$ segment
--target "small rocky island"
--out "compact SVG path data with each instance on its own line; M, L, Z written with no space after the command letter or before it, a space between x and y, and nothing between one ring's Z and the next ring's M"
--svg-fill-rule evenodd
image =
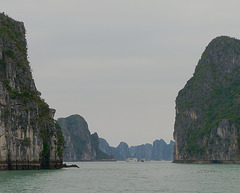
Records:
M187 83L183 89L179 91L176 101L176 116L174 130L175 147L174 158L174 163L240 163L240 40L224 36L220 36L212 40L207 47L197 65L193 77Z
M40 92L36 89L27 57L27 45L25 37L25 29L23 23L14 20L2 13L0 15L0 170L35 169L53 169L62 167L63 148L64 142L61 130L57 125L53 118L55 111L54 109L50 109L48 105L40 96Z
M62 129L63 134L65 141L64 157L64 161L108 161L112 160L111 156L103 152L99 149L99 138L97 133L91 134L89 130L88 125L84 118L81 116L77 114L64 118L60 118L56 121Z

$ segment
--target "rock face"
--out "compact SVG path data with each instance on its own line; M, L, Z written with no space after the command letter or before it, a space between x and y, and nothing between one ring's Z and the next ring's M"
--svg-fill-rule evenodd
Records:
M169 144L168 143L165 149L164 161L165 160L173 160L174 147L175 143L175 142L171 140Z
M27 59L27 46L25 36L25 32L24 23L16 21L3 14L0 14L0 169L24 169L61 168L62 166L63 147L64 143L61 131L57 126L53 118L55 110L49 108L49 107L40 96L40 92L37 91L31 72L28 60Z
M60 118L56 121L62 129L63 135L65 140L64 161L88 161L99 160L110 159L110 156L104 153L99 150L99 139L97 133L91 134L88 128L88 125L84 118L79 115L72 115L66 118Z
M174 143L171 139L170 144L166 144L166 142L165 141L161 139L162 140L155 140L153 143L152 156L152 160L173 160L173 153L174 147Z
M240 40L224 36L221 36L211 41L204 52L196 67L193 77L189 80L185 86L178 94L176 101L176 117L174 131L175 147L174 162L215 163L240 163L240 88Z
M153 143L152 158L154 160L166 160L166 156L165 158L166 153L164 152L168 149L166 149L167 145L165 141L161 139L162 140L155 140Z
M103 138L99 138L99 149L103 152L113 157L114 155L115 148L110 146L109 146L108 142L104 139Z
M167 145L165 141L161 139L162 140L155 140L153 143L152 158L154 160L163 160L165 153L166 152L164 152Z
M152 144L147 144L149 143L145 144L144 144L136 146L132 146L129 148L130 154L130 156L138 159L139 160L145 159L148 160L152 160L152 148L153 148Z
M108 142L104 139L100 138L99 141L99 149L103 152L109 155L116 160L122 161L127 159L127 158L131 157L130 154L129 147L127 143L123 142L122 142L116 147L109 146Z
M129 147L127 143L123 142L121 142L116 148L114 152L114 158L117 160L126 160L129 156Z
M125 142L121 142L116 148L114 147L109 146L109 145L105 139L100 138L99 145L101 151L113 156L117 160L125 160L128 158L136 158L139 160L155 160L159 161L162 160L166 160L170 161L173 160L173 156L174 142L172 141L168 144L163 140L154 140L153 145L151 144L143 144L141 145L128 147L128 146Z

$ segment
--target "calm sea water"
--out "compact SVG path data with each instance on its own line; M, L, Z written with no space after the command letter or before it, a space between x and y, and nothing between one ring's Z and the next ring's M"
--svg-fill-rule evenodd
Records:
M31 171L0 171L0 192L5 193L9 192L12 193L18 193L22 192L26 193L30 192L37 193L73 193L77 192L86 193L120 193L124 192L131 193L136 193L140 192L149 193L163 192L176 193L230 193L240 193L240 165L233 165L211 164L207 165L187 164L174 164L170 162L146 162L142 163L120 162L77 162L76 164L81 168L70 168L59 170Z

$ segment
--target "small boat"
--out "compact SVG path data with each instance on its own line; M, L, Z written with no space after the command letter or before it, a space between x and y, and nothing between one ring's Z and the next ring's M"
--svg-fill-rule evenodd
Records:
M126 162L137 162L139 160L136 158L128 158L127 157Z

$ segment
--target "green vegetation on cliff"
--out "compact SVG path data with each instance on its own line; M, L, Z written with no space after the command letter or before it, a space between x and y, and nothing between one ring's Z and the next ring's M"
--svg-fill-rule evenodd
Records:
M201 58L195 70L194 76L189 80L185 86L179 93L176 100L176 116L174 136L176 141L178 141L175 152L175 159L198 160L239 160L239 148L235 148L240 145L239 131L240 133L240 40L224 36L222 36L215 39L208 45ZM228 132L235 132L232 135Z
M55 111L49 108L49 106L41 97L35 86L27 56L27 45L25 37L25 29L23 23L16 21L2 13L0 13L0 104L1 119L4 124L3 126L0 122L1 127L0 129L4 128L4 132L6 136L7 144L11 143L17 147L7 147L7 151L8 157L6 158L8 163L14 162L16 168L18 167L17 162L31 163L29 160L34 160L32 164L39 163L41 168L48 168L61 167L62 162L64 141L61 131L57 126L53 118ZM29 157L33 155L26 155L26 157L19 157L19 154L23 155L27 152L31 152L35 157ZM0 153L6 154L4 148L6 147L0 147ZM31 166L28 165L24 168L39 167L35 165ZM0 159L5 159L3 155ZM38 153L37 151L42 151Z

